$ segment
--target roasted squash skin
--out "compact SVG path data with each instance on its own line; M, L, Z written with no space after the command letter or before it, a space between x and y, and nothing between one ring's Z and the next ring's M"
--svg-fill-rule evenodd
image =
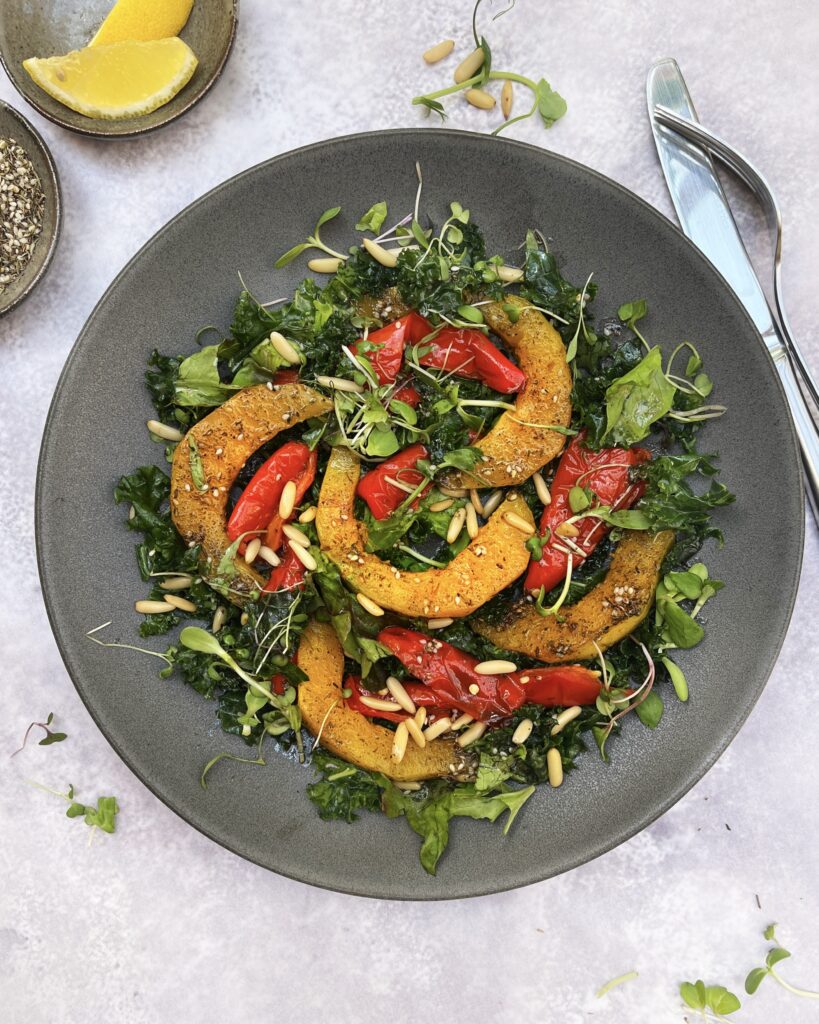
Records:
M320 745L340 758L368 771L379 772L397 781L419 781L451 774L449 765L463 760L463 752L450 737L441 737L420 748L410 741L400 763L392 759L393 732L346 706L342 693L344 658L342 650L331 625L314 621L309 622L302 635L297 660L299 668L309 677L298 686L298 701L304 724L314 736L321 734Z
M575 604L561 611L560 616L542 617L530 602L519 605L505 624L494 625L478 620L472 623L474 630L501 648L520 653L548 664L591 660L597 658L597 648L604 651L631 633L647 616L652 606L662 563L674 541L674 532L664 531L656 534L640 531L627 531L615 549L606 577Z
M259 448L281 432L304 420L325 414L332 408L331 402L314 390L299 383L288 383L270 389L265 384L243 389L193 426L175 450L171 474L171 515L176 528L186 541L202 546L202 575L213 575L223 555L231 543L226 531L226 513L230 489L248 458ZM236 572L230 583L230 599L239 604L247 597L264 587L265 579L239 559L234 560ZM195 441L208 489L199 491L192 480L190 437Z
M474 476L466 472L451 473L446 481L450 486L467 487L519 485L561 452L565 442L564 434L548 429L549 425L568 428L571 418L570 396L572 387L571 373L566 360L566 350L560 335L541 313L520 297L510 295L504 302L522 309L517 322L513 324L499 302L481 307L486 323L510 348L527 378L526 389L516 397L514 412L505 411L485 436L475 442L482 452L486 461L479 462Z
M504 520L505 512L514 512L534 527L532 515L524 500L511 492L478 533L477 537L444 568L415 573L398 570L367 550L368 531L366 525L354 517L354 497L361 470L358 458L347 449L335 448L325 471L318 506L316 525L322 550L337 566L342 576L349 585L384 608L408 617L463 617L474 611L521 575L528 565L529 553L525 547L527 536Z

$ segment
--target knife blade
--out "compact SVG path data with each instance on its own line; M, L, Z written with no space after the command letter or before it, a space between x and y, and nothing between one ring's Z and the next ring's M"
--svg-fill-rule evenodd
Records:
M650 121L660 162L682 229L726 279L752 318L766 345L785 391L801 450L806 488L815 519L819 524L819 445L814 424L799 387L786 349L763 291L746 250L712 160L706 150L659 123L654 115L655 107L662 106L689 120L698 121L696 110L677 62L669 58L652 64L647 77L647 98Z

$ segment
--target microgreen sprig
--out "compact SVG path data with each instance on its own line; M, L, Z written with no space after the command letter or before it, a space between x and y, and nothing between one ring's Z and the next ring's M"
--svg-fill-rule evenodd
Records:
M320 250L330 256L344 261L348 256L335 250L325 244L320 237L320 230L322 226L337 217L341 210L340 206L324 211L319 218L312 234L308 236L307 240L292 247L276 260L274 265L277 270L288 264L303 252L311 248Z
M489 81L497 81L519 84L531 92L532 106L524 113L506 119L490 133L497 135L516 123L538 115L544 128L549 128L567 112L566 100L553 89L545 77L536 80L512 71L492 71L492 51L484 35L478 35L477 24L478 11L483 0L477 0L472 14L472 31L476 48L483 50L483 60L479 69L472 77L447 87L414 97L411 104L424 107L427 111L437 113L442 120L446 120L446 111L440 100L452 95L483 86ZM509 6L495 15L493 21L512 10L515 4L513 0Z
M34 722L30 723L25 733L23 741L20 747L12 753L12 757L22 751L25 747L32 729L37 727L45 731L45 735L38 741L38 745L47 746L67 739L67 733L55 731L49 728L54 718L54 713L50 712L47 717L45 722Z
M703 1020L715 1019L719 1021L725 1021L727 1014L733 1013L741 1008L740 999L723 986L718 985L706 986L702 980L698 980L694 983L688 982L681 983L679 987L680 996L688 1007L699 1012Z
M774 981L791 994L810 999L819 999L819 992L799 988L786 981L775 969L776 965L791 956L789 951L778 945L774 945L769 950L766 957L764 966L752 969L747 976L745 982L745 991L750 995L754 994L766 977L770 976ZM771 924L763 932L764 937L769 941L776 942L775 924Z

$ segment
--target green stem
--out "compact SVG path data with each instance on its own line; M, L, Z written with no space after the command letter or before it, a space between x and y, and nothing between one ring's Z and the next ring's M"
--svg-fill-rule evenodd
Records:
M786 981L771 967L768 972L774 980L778 982L785 989L795 995L802 997L813 999L819 999L819 992L815 992L808 990L802 989L792 985Z
M512 81L523 85L529 88L532 92L537 93L537 84L531 79L525 76L515 73L503 71L490 71L488 78L490 80Z
M434 100L463 91L475 85L479 84L482 80L482 75L478 74L471 78L456 84L431 93L417 96L413 98L412 103L417 105L425 100Z

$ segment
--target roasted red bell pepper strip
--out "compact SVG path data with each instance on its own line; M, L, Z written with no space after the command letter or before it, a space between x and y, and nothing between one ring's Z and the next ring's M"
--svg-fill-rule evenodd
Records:
M283 528L284 522L292 519L305 494L314 480L317 466L317 455L315 451L310 451L305 468L294 479L296 486L294 501L294 510L286 520L282 518L277 509L270 521L267 528L265 543L272 551L277 551L282 543Z
M381 385L394 383L402 367L405 344L416 344L433 330L427 321L417 313L411 312L399 319L369 333L366 339L359 339L351 347L354 354L366 357L371 364Z
M592 671L580 665L566 665L522 670L514 674L522 684L525 679L525 702L548 707L565 707L579 705L583 706L594 704L600 694L600 678Z
M584 445L585 431L572 439L563 453L550 489L552 499L541 516L540 535L544 539L541 559L530 563L525 582L526 589L534 592L543 587L547 593L565 578L569 555L559 549L568 547L554 531L573 515L568 495L574 486L590 489L596 497L591 505L606 505L618 510L631 507L646 490L643 482L630 483L630 469L651 458L650 453L642 448L621 449L609 448L594 452ZM570 537L574 568L584 561L610 529L602 520L590 517L579 520L575 525L578 535Z
M414 444L405 449L369 470L358 483L356 492L367 504L373 516L377 519L384 519L398 507L408 496L408 492L390 483L389 477L414 488L423 481L424 475L414 467L419 459L428 459L428 449L423 444ZM424 488L419 497L428 489Z
M304 566L289 546L284 553L280 564L272 569L267 583L262 592L272 592L280 590L291 590L299 588L303 585L305 570Z
M227 524L227 533L232 542L244 533L265 531L277 512L282 491L288 480L298 480L306 474L310 476L307 487L315 473L316 456L302 442L287 442L266 460L253 476L237 502ZM239 550L244 549L244 541Z
M417 390L410 384L404 384L393 394L392 398L399 400L409 405L413 408L417 407L421 400L421 396Z
M504 394L521 392L526 384L526 377L522 370L501 353L482 332L472 329L443 327L431 341L424 344L421 349L430 349L419 356L418 362L423 366L444 369L464 378L480 380L495 390Z
M377 710L366 705L360 698L365 697L376 697L376 695L363 687L358 676L349 676L345 679L344 687L352 692L346 700L348 707L368 717L379 718L387 721L398 722L407 718L407 712L403 710L396 712ZM408 694L418 707L427 707L430 721L437 714L448 713L448 710L437 708L435 704L435 694L432 689L421 683L406 682L404 686Z
M287 383L295 383L299 381L299 371L294 369L287 368L278 370L274 375L272 381L273 385L279 385Z
M518 671L499 675L482 675L475 671L478 659L444 642L401 627L388 627L379 633L378 640L388 648L416 678L420 679L434 695L434 707L447 710L456 709L480 721L491 722L505 718L524 703L537 703L549 707L593 704L600 692L599 679L593 672L581 666L563 666ZM477 693L470 692L470 687L477 687Z
M400 373L406 344L417 345L432 333L436 336L422 346L426 351L419 358L420 365L446 370L464 378L481 380L495 390L505 394L516 393L524 389L526 382L525 374L490 342L483 332L474 329L445 326L438 331L423 317L416 312L411 312L403 317L370 333L365 342L362 338L351 347L356 355L366 356L372 365L380 384L394 383Z

